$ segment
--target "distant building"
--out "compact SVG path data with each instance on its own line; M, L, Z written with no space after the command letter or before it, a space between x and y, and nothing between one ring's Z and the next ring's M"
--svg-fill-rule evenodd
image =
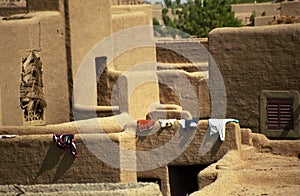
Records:
M112 0L112 5L128 5L143 4L144 2L144 0Z

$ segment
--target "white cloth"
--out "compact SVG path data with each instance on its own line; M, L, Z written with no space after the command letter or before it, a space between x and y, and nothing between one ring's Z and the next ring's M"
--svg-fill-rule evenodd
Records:
M0 138L14 138L18 135L0 135Z
M178 120L179 123L184 130L186 128L186 124L185 119L182 119Z
M225 141L225 136L226 124L229 122L234 122L238 123L238 120L234 119L209 119L208 122L208 130L211 136L212 135L219 133L221 142L222 141Z

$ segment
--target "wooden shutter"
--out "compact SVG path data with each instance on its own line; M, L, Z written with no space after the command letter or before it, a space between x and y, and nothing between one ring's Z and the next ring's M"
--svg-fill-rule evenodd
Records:
M289 130L293 129L293 99L287 98L282 99L282 98L272 98L268 99L267 100L267 125L268 129L273 130Z

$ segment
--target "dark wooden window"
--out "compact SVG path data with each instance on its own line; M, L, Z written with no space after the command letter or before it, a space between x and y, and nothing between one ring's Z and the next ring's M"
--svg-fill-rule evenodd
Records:
M269 130L292 130L293 128L293 99L289 98L268 98L267 101L267 126Z

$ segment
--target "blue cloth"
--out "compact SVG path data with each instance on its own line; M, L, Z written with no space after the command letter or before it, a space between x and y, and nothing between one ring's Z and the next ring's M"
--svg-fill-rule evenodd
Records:
M77 157L77 152L75 143L74 138L74 134L53 134L53 140L57 145L59 147L64 149L66 148L70 148L71 152L74 157Z
M194 118L190 120L186 120L184 119L178 120L179 123L183 129L194 128L198 126L199 117L195 118Z

